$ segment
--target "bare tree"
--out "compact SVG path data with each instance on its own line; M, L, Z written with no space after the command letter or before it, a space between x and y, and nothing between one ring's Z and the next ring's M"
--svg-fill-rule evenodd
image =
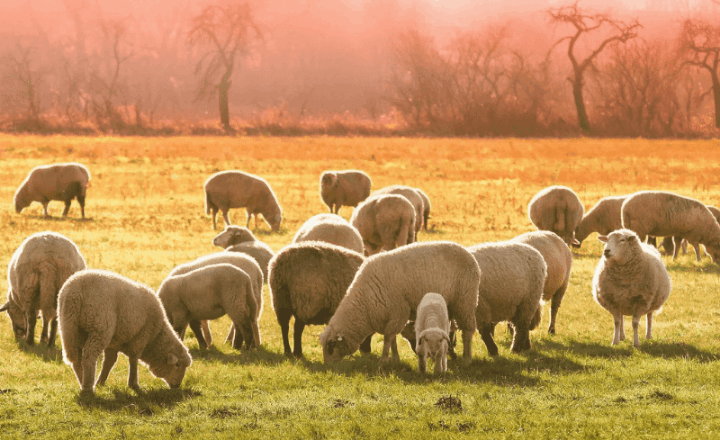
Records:
M219 3L204 8L199 15L193 18L187 41L192 46L204 46L208 49L196 66L195 72L201 76L201 81L197 95L197 99L212 95L217 90L219 102L219 109L221 124L226 131L233 131L229 119L229 105L228 92L232 84L232 77L238 57L247 55L253 41L262 39L262 32L253 15L250 7L247 3L239 4L231 4Z
M683 51L687 58L685 64L705 70L710 74L712 84L709 93L711 90L714 98L715 114L715 126L720 129L720 79L719 75L720 59L720 25L697 19L689 19L684 22L680 37L681 46Z
M14 51L7 53L2 59L6 65L8 78L17 85L14 88L27 112L27 118L32 121L38 121L40 113L40 102L38 94L38 84L40 80L41 74L38 70L33 67L36 55L36 48L18 43Z
M574 34L562 38L556 42L556 46L568 40L567 53L573 67L573 76L567 79L572 83L573 95L578 117L578 124L583 132L589 133L591 128L585 105L583 94L584 90L584 76L587 68L592 66L595 59L609 45L617 43L624 43L637 36L637 31L641 26L636 19L626 22L614 19L605 14L589 14L579 8L577 1L574 4L557 8L551 8L549 12L552 23L565 23L571 25L575 30ZM589 55L583 59L578 59L576 52L578 42L582 36L606 30L612 31L612 35L603 39Z

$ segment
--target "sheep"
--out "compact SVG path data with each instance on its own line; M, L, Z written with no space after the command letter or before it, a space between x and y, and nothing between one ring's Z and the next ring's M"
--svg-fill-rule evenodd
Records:
M363 240L358 230L343 218L335 214L318 214L307 220L298 230L293 239L293 243L305 241L321 241L343 247L354 251L363 254L364 250Z
M397 195L383 195L366 200L354 210L350 222L358 231L362 237L366 255L371 256L385 249L389 250L415 242L415 226L416 216L414 208L405 197Z
M342 206L348 206L355 207L369 196L372 184L370 177L362 171L356 170L346 170L344 171L326 171L321 174L320 179L320 195L322 200L328 207L331 213L338 214Z
M215 246L223 247L226 252L233 252L244 253L255 259L259 264L263 274L264 281L267 282L269 261L274 255L273 250L266 244L256 239L250 230L244 227L231 225L226 227L224 231L217 235L212 242Z
M141 392L138 380L138 360L147 365L153 375L163 379L171 389L179 387L192 360L188 351L172 329L158 298L149 287L109 271L89 269L75 273L63 286L58 296L59 312L59 328L63 349L64 362L73 368L83 394L94 394L95 385L103 385L117 360L118 352L124 353L129 359L128 386L137 392ZM95 379L97 359L104 352L103 366L96 384Z
M278 232L282 219L282 211L275 194L266 180L258 176L235 170L230 170L213 174L206 180L204 187L206 198L206 214L212 215L213 229L216 229L216 213L221 210L226 226L230 224L228 213L229 209L245 207L247 211L247 217L246 228L253 214L255 218L255 228L259 227L257 215L262 214L265 220L274 232Z
M425 211L423 198L415 188L399 185L392 185L380 189L372 193L369 197L369 199L375 198L384 195L389 195L391 194L403 196L411 203L415 211L415 233L419 232L422 228L423 224L424 212Z
M679 253L678 244L682 249L683 254L687 253L687 240L681 237L665 237L661 245L665 248L665 254L672 255L674 261ZM718 222L720 222L720 210L716 207L711 205L707 205L708 208ZM697 260L700 261L701 257L701 251L698 247L694 247Z
M414 324L418 361L418 370L425 374L428 355L434 359L434 374L444 373L447 369L447 354L450 341L449 337L450 325L446 302L442 295L433 292L425 294L417 309L417 317Z
M569 284L573 260L571 251L559 236L549 231L533 231L514 237L512 241L524 243L533 247L540 252L547 266L547 274L542 297L544 302L551 301L551 313L548 334L556 334L556 317L563 298Z
M422 199L423 201L423 227L426 232L428 229L428 224L431 207L429 198L425 192L418 188L415 188L415 190Z
M623 323L623 315L633 316L632 324L634 333L633 346L639 347L638 325L641 315L647 315L646 339L651 339L653 313L661 310L671 291L671 280L658 251L651 246L640 242L637 233L627 229L622 229L605 236L600 236L599 240L605 244L603 255L596 268L592 282L593 295L596 302L611 313L614 319L614 334L612 345L616 345L625 338Z
M529 220L540 230L548 230L556 233L569 245L579 246L579 242L575 238L575 229L577 225L583 217L584 211L584 207L573 190L567 187L561 186L551 186L542 190L535 195L530 202L528 208Z
M0 311L7 311L11 321L16 340L24 339L29 346L34 344L35 328L38 310L42 312L43 325L40 342L47 342L48 346L54 347L57 331L57 296L64 282L74 273L86 268L86 263L76 244L61 234L49 231L32 234L25 239L12 255L8 268L8 301L0 307Z
M269 277L269 284L273 305L282 334L285 354L302 358L302 335L305 325L327 324L345 295L359 268L365 259L362 254L329 243L307 241L289 245L279 251L270 262ZM291 351L289 340L289 320L294 316L294 347ZM369 337L362 350L370 352Z
M213 245L218 247L227 248L233 245L248 242L253 242L258 241L252 231L246 227L242 227L234 225L227 225L224 230L214 237L212 241Z
M394 361L399 362L396 335L402 331L409 319L415 319L416 309L425 294L429 292L437 292L446 299L450 319L455 319L459 328L463 333L464 363L469 364L472 358L471 345L476 326L475 310L478 306L478 289L480 281L480 270L473 256L464 248L458 244L450 242L426 242L413 244L368 258L359 269L345 296L320 337L325 364L335 362L355 352L362 341L375 332L385 335L381 362L386 364L391 348Z
M220 263L199 268L185 274L167 277L158 289L158 295L171 325L179 335L183 335L189 323L202 350L207 348L199 323L202 320L215 319L228 314L236 329L232 348L241 349L244 340L247 349L259 347L260 337L257 319L259 306L254 295L251 278L247 273L233 265L225 263Z
M18 214L35 200L43 205L43 212L46 217L50 217L48 211L48 205L50 201L55 200L64 201L65 207L62 216L66 217L69 211L72 199L76 198L80 206L82 219L85 219L85 205L86 191L90 178L90 173L84 165L72 162L73 163L61 163L34 167L18 188L14 196L15 209Z
M242 270L250 276L254 297L258 305L255 319L259 320L263 307L262 289L263 285L263 275L262 270L256 260L247 254L232 252L219 252L201 257L191 262L179 265L172 270L168 276L175 276L185 274L199 268L215 264L227 263L233 265ZM205 342L208 346L212 345L212 336L207 320L200 320L200 326ZM233 323L224 342L231 342L234 338L236 329ZM191 328L195 327L196 323L192 323ZM180 334L182 339L185 334Z
M705 245L706 251L713 261L717 263L720 256L720 225L706 205L694 199L663 191L640 191L629 196L622 205L622 220L624 228L634 231L643 242L648 235L665 237L670 236L677 236L687 239L690 244L697 249L699 244ZM698 262L700 256L698 251Z
M622 196L611 196L600 199L582 218L575 228L575 238L580 245L591 233L596 232L602 235L606 235L611 232L622 228L622 223L621 210L622 204L628 196L624 195Z
M494 356L498 354L498 349L493 339L493 334L496 323L503 321L509 321L515 330L511 350L515 352L520 352L531 348L529 332L539 325L542 311L541 302L547 274L547 266L541 253L532 246L520 242L506 241L494 243L484 243L468 247L468 251L473 255L482 271L478 293L478 305L476 315L477 327L490 355Z

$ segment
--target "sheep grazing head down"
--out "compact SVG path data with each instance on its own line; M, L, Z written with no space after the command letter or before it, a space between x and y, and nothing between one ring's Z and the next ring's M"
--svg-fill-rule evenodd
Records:
M239 243L256 241L254 234L247 228L234 225L229 225L212 240L213 245L225 248L232 246Z
M348 340L340 333L332 329L329 324L320 336L320 342L323 349L323 358L325 364L335 363L352 354L359 348L358 346L352 347Z
M192 360L188 354L180 360L175 354L169 353L167 356L167 363L159 365L149 366L151 373L155 376L164 380L171 389L180 387L187 368L191 365Z
M7 311L9 317L11 321L14 334L17 341L24 339L27 331L25 315L17 305L17 304L12 301L8 301L0 307L0 312Z
M450 340L448 334L437 328L431 328L424 331L418 336L416 348L418 356L426 358L431 358L437 361L441 356L445 356L448 351Z
M712 242L714 243L705 244L706 252L709 255L713 262L720 264L720 242Z
M27 190L26 189L26 185L22 185L16 192L14 196L14 203L15 209L18 214L25 208L31 204L31 200L27 200L28 198L26 194Z
M599 236L598 239L605 244L604 248L603 257L609 262L613 262L620 265L627 263L635 255L642 252L641 244L637 235L632 231L625 229L619 229L605 236Z
M278 213L266 219L271 228L273 232L277 232L279 230L282 219L282 213Z

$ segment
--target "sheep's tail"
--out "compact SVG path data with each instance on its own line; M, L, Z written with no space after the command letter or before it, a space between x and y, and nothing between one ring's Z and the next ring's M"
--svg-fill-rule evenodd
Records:
M248 318L250 319L251 327L253 335L254 342L252 346L255 348L259 347L261 343L261 340L258 322L258 309L259 307L255 298L252 287L250 282L248 280L248 293L246 296L246 300L248 312Z

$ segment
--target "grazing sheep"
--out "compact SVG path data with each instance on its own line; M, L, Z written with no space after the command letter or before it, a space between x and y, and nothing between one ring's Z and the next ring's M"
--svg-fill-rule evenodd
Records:
M423 227L426 232L428 229L428 224L431 207L429 198L426 193L416 187L415 191L419 194L423 201Z
M628 196L615 196L605 197L601 199L585 214L577 225L575 231L575 239L581 244L591 233L596 232L602 235L606 235L611 232L622 228L621 208L623 203Z
M60 163L50 165L40 166L33 168L17 190L14 196L15 211L19 213L34 201L41 202L45 216L49 218L48 207L49 201L56 200L65 202L65 208L62 215L67 216L73 199L76 198L81 208L81 217L86 218L84 213L86 191L90 177L90 173L86 167L78 163Z
M323 201L328 207L331 213L338 214L341 206L350 206L355 207L369 196L372 184L370 177L362 171L356 170L346 170L344 171L326 171L321 174L320 179L320 194Z
M447 304L450 319L455 319L463 335L464 361L468 365L472 358L471 345L476 326L475 310L478 306L478 289L480 281L480 270L473 256L463 246L450 242L427 242L414 244L368 258L360 268L342 301L320 337L325 363L335 362L355 352L362 341L374 333L384 334L384 343L381 362L387 362L389 353L392 348L394 362L399 360L397 348L396 335L402 331L408 321L415 318L416 310L423 296L429 292L436 292L443 296Z
M661 245L665 250L665 254L669 255L673 255L673 260L675 260L679 253L679 245L682 249L683 254L687 254L687 240L681 237L665 237ZM720 222L720 210L716 207L711 205L707 205L708 208L718 222ZM701 258L701 251L699 247L694 247L694 248L698 262Z
M520 242L507 241L494 243L485 243L467 247L483 272L480 280L478 304L476 317L478 329L490 355L494 356L498 354L498 349L493 339L494 326L500 321L509 321L514 329L514 336L511 348L512 352L520 352L531 348L529 332L539 325L542 311L541 302L547 274L547 266L541 254L532 246Z
M129 359L128 386L140 393L137 371L138 360L147 365L154 376L161 378L172 388L179 388L187 368L192 364L192 358L171 327L158 298L149 287L108 271L94 270L84 270L73 275L63 286L58 296L60 329L65 363L72 366L83 394L94 394L97 358L104 352L102 369L96 385L103 385L117 360L118 352L124 353Z
M279 251L271 260L269 274L269 284L273 305L282 334L285 354L302 358L302 335L305 325L327 324L346 293L364 259L362 254L337 246L321 242L302 242L287 246ZM289 341L289 320L294 316L294 347L292 352ZM370 349L369 344L365 351Z
M247 227L253 214L255 218L255 228L259 227L257 215L261 214L273 231L278 232L282 218L282 211L275 194L266 180L258 176L240 171L231 170L213 174L207 180L204 185L206 197L206 213L213 216L213 229L216 229L216 213L221 210L226 226L230 224L228 213L229 209L245 207L247 211Z
M639 347L638 325L641 315L647 315L646 340L651 338L653 312L660 310L670 294L671 280L658 251L651 246L640 242L637 235L632 230L622 229L605 236L600 236L599 240L605 243L604 252L596 268L592 283L593 295L597 303L610 312L614 319L614 335L612 345L616 345L625 338L623 323L623 315L633 316L632 324L634 333L633 346Z
M224 248L224 249L237 244L248 242L253 242L258 241L252 231L246 227L242 227L234 225L227 225L224 230L214 237L212 241L212 245Z
M223 247L225 251L243 253L249 255L257 261L262 271L264 281L267 282L268 270L268 265L270 260L275 254L268 245L256 239L250 230L244 227L230 225L222 232L215 237L212 242L215 246Z
M68 238L58 233L47 231L28 236L12 255L8 268L8 301L0 307L0 311L7 311L11 321L16 340L24 339L29 346L34 344L35 327L38 311L42 312L43 325L40 341L47 342L48 346L54 346L57 330L57 296L63 284L74 273L86 268L86 263L77 246Z
M656 191L640 191L629 196L622 206L622 218L624 228L634 231L643 242L648 235L665 237L670 236L677 236L687 239L690 244L697 249L699 244L705 245L706 251L714 262L718 263L720 256L720 225L706 205L694 199L668 192ZM698 251L698 262L700 256Z
M236 329L232 348L241 349L244 340L247 349L259 347L260 337L257 319L259 306L254 296L251 278L247 273L231 264L222 263L199 268L182 275L170 276L165 279L158 290L158 296L166 312L169 322L179 335L184 334L189 323L202 350L207 348L199 323L202 320L215 319L228 314Z
M543 301L551 303L551 313L548 334L556 334L556 317L563 298L569 284L573 260L571 251L559 236L549 231L534 231L523 234L512 239L512 241L524 243L533 247L540 252L547 266L547 275L543 291Z
M391 185L378 190L372 193L369 198L370 199L378 197L382 195L391 195L391 194L403 196L411 203L415 211L415 227L414 229L415 233L419 232L422 228L423 224L424 212L425 211L423 198L415 188L399 185Z
M335 214L319 214L312 217L303 224L293 238L293 243L308 241L321 241L343 247L362 254L364 253L364 249L363 240L356 228L343 218Z
M397 247L415 242L415 226L416 216L414 208L405 197L397 195L383 195L366 200L354 210L350 222L358 231L362 237L366 255L373 255L383 250L391 250Z
M575 238L575 229L577 225L583 217L584 211L583 205L574 191L568 187L560 186L552 186L542 190L535 195L530 202L528 208L529 218L534 225L540 230L548 230L556 233L569 245L579 246L579 242Z
M447 370L447 354L450 341L449 337L450 325L446 303L442 295L435 293L427 293L422 299L417 309L417 315L414 326L418 359L418 370L425 374L428 355L434 360L434 374L440 374Z

